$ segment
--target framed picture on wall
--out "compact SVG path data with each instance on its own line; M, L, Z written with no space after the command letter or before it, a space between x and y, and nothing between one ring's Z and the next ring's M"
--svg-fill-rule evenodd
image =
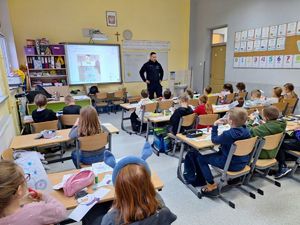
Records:
M107 26L117 27L117 12L113 11L106 11L106 20Z

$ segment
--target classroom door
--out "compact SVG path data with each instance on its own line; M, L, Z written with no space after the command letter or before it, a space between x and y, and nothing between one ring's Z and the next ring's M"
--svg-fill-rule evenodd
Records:
M221 91L224 83L225 74L226 54L226 45L216 45L211 47L211 64L210 83L211 88L212 86L213 93L217 93Z

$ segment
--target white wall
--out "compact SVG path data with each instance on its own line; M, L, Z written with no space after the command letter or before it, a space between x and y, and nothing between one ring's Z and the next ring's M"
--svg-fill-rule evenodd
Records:
M247 89L260 88L264 90L266 94L270 94L272 86L277 85L282 86L285 82L290 82L294 83L296 87L296 91L300 94L300 70L294 69L233 69L234 32L241 30L265 26L274 25L300 20L300 0L209 0L191 0L190 33L190 65L193 70L194 84L194 88L198 90L202 90L203 82L203 74L205 74L205 85L209 83L210 38L210 29L228 24L228 36L226 62L225 80L229 82L235 83L239 81L244 81L247 85ZM203 67L205 61L205 69Z

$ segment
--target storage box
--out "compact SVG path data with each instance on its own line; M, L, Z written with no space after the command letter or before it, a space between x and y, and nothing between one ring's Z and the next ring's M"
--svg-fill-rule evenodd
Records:
M50 45L50 48L53 55L63 55L65 54L65 50L63 45Z
M25 56L26 55L35 55L35 47L24 47Z

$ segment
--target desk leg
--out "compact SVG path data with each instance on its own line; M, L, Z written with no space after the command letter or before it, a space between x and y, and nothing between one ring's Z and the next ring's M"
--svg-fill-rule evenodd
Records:
M108 150L111 151L112 145L112 135L110 132L108 136L109 140L109 146Z
M148 119L147 121L147 125L146 136L146 140L147 142L149 137L150 123L151 123Z
M121 129L127 133L131 134L130 135L134 133L136 134L136 132L134 132L131 130L126 129L124 125L124 121L126 120L130 120L130 117L125 117L125 113L127 110L123 108L122 107L122 112L121 125Z

